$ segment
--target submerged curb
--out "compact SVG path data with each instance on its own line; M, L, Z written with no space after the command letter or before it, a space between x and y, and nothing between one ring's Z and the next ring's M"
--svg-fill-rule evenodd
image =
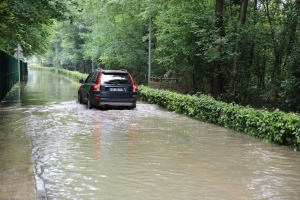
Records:
M47 200L47 196L46 194L44 182L41 178L36 175L35 174L36 183L37 195L37 199L40 200Z

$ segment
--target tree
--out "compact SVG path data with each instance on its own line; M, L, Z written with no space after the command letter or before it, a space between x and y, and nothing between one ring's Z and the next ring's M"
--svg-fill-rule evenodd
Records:
M205 52L210 48L210 44L214 41L214 30L211 30L211 25L214 21L212 9L215 6L209 1L193 1L185 2L178 0L168 2L156 8L158 10L157 15L154 19L155 29L156 47L154 57L162 71L167 75L182 79L191 79L194 87L194 93L198 90L204 90L202 81L205 76L212 73L213 69L210 67L209 60L213 59Z
M50 41L51 45L49 50L45 56L47 59L47 66L59 66L70 69L83 70L81 69L85 63L81 58L83 57L82 52L82 47L83 41L81 37L81 30L78 25L74 23L70 24L69 21L62 22L56 23L53 27L54 31L56 32L53 36Z
M237 82L236 84L237 67L238 55L237 57L238 52L240 36L239 37L241 26L242 26L246 23L246 19L248 3L248 0L242 0L241 3L240 8L239 21L238 19L239 24L237 26L237 35L235 40L234 53L235 55L233 59L233 64L232 68L233 72L232 78L233 90L233 97L232 101L235 102L236 102L236 92Z
M57 19L59 20L68 18L72 18L69 12L71 6L76 4L71 0L58 1L54 0L2 0L0 3L0 49L8 52L13 53L15 48L17 44L20 44L23 48L25 55L31 55L34 53L42 53L46 51L46 46L48 41L47 38L51 35L51 31L50 27L53 23L53 19Z
M285 48L286 53L283 57L283 61L284 65L283 70L283 74L284 78L280 85L281 89L279 90L280 100L281 107L282 107L288 110L295 110L300 112L300 104L299 106L300 98L300 63L299 59L300 55L300 39L299 41L300 35L300 24L299 20L300 16L300 0L296 0L294 3L286 6L287 12L287 16L286 20L284 24L284 33L283 37L286 39L284 45L285 43L284 49Z
M84 9L83 14L84 23L88 26L89 31L81 35L84 39L85 43L83 44L84 54L86 58L89 57L95 59L99 66L107 68L116 69L124 68L130 71L136 77L135 79L140 83L144 81L147 70L147 64L148 44L145 37L148 32L148 19L146 15L146 11L148 8L148 4L144 1L135 0L131 1L101 1L92 0L88 1L83 1L83 5Z
M215 63L215 67L216 71L214 75L213 73L212 84L212 94L214 98L217 98L223 91L224 86L223 85L222 75L221 68L225 66L222 66L222 60L220 59ZM223 38L224 37L223 12L223 0L216 0L215 13L216 21L215 26L217 34L217 35L219 38ZM217 49L218 54L220 54L222 53L220 48Z

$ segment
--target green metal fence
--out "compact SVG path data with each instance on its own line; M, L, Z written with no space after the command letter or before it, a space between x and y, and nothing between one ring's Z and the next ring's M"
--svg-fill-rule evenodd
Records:
M18 83L19 79L18 60L2 51L0 51L0 101L4 99L5 96L16 83ZM28 72L27 63L20 61L20 67L21 79L23 80L27 79Z

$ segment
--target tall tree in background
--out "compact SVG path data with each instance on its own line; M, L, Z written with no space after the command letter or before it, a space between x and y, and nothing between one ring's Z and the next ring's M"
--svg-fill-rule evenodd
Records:
M195 91L202 91L204 87L202 82L203 78L212 74L214 70L211 66L210 62L215 59L214 47L211 45L216 38L214 29L211 29L211 26L214 22L214 4L210 1L195 1L183 2L179 0L174 0L161 5L158 9L158 13L154 22L156 29L155 35L156 39L156 48L154 54L154 58L161 70L164 76L179 78L186 81L189 80ZM207 49L212 49L213 54L206 53Z
M221 68L225 65L222 65L222 61L220 60L216 62L215 67L216 73L215 73L213 78L212 93L213 97L217 98L223 91L223 83L222 70ZM223 4L224 4L223 0L216 0L216 7L215 5L216 13L216 22L215 26L217 31L217 34L219 38L223 38L224 36L223 17ZM220 49L218 49L218 54L221 54Z
M86 22L92 17L92 23L90 27L90 31L84 35L85 41L83 47L86 53L93 55L96 60L104 67L113 69L118 68L124 68L131 71L131 72L136 78L137 82L142 82L147 71L148 56L148 44L145 38L146 38L148 31L148 16L146 12L149 4L145 1L134 0L132 1L100 1L84 1L84 7L86 8L83 14L83 17Z
M236 102L236 95L237 85L236 81L237 75L241 76L240 74L237 73L237 69L238 67L237 65L239 48L240 32L243 27L241 27L245 24L246 20L248 3L248 0L241 0L240 7L239 21L238 19L239 24L237 24L236 35L234 50L234 54L232 70L233 72L232 78L233 90L233 102ZM246 76L242 76L242 77L244 78Z
M284 35L283 35L285 43L285 50L286 54L283 57L283 61L284 65L283 70L283 79L281 83L281 87L279 91L281 107L285 108L289 110L296 110L300 112L300 61L300 17L300 0L295 0L295 2L287 5L285 8L287 11L287 17L284 26Z
M45 64L49 66L61 67L70 69L75 70L81 71L80 66L85 66L86 62L83 58L82 46L84 42L80 35L85 30L80 28L78 23L71 23L68 21L64 21L66 22L55 23L55 26L53 26L55 33L50 41L51 45L49 51L44 56L46 62Z
M34 53L44 53L47 49L47 39L51 33L50 25L53 23L53 19L64 19L72 17L68 11L71 7L71 6L77 4L70 0L57 1L55 0L38 0L40 1L32 0L2 0L0 3L0 49L8 52L13 53L15 48L17 44L20 44L23 48L25 55L31 55Z

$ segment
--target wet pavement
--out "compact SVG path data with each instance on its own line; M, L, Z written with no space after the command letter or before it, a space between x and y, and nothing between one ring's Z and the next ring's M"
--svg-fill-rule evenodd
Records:
M122 199L126 200L181 199L298 199L300 182L300 152L293 152L291 148L264 143L247 135L195 120L143 102L138 102L137 108L133 110L121 109L101 110L97 109L88 110L85 105L81 105L76 102L78 85L54 75L30 70L28 83L24 86L20 103L3 103L0 109L1 120L0 125L0 199L32 199L37 196L41 199Z
M1 108L0 115L1 113L0 130L0 200L19 199L35 199L36 197L35 183L33 175L32 156L31 157L32 147L30 143L30 139L25 130L23 130L25 121L24 120L25 114L19 109Z

